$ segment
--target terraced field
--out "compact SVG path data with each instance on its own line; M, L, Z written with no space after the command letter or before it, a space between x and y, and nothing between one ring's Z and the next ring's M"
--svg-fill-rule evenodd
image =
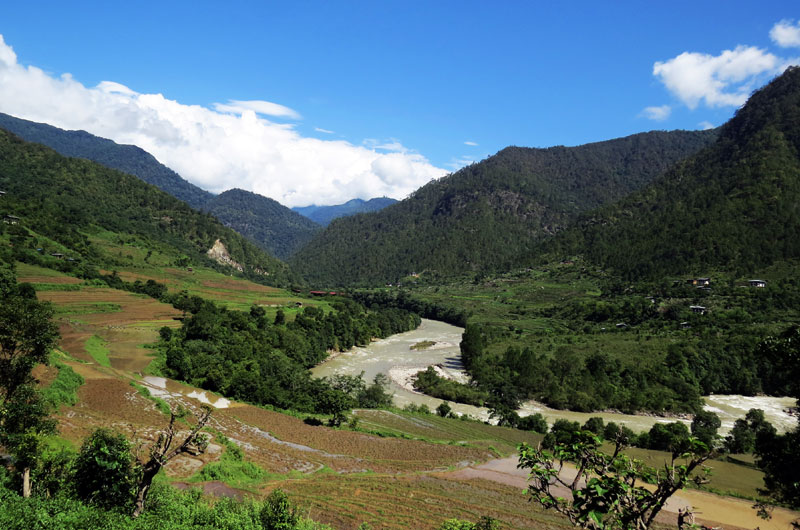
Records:
M375 528L435 528L451 516L474 521L484 514L501 520L507 528L568 528L564 519L535 509L521 492L526 478L515 469L502 471L503 462L512 462L517 443L538 443L538 435L479 423L397 411L356 410L356 428L335 429L307 424L299 417L235 402L171 380L145 375L153 356L146 346L156 340L160 326L177 326L179 312L150 298L94 285L44 269L22 265L18 269L20 280L35 284L39 298L53 302L62 334L60 346L66 356L64 362L86 380L77 392L78 403L62 407L58 415L61 435L76 447L97 426L110 426L126 434L142 451L167 423L163 405L184 407L197 412L205 402L217 407L208 426L213 438L206 455L180 457L166 468L166 477L179 487L200 487L210 495L261 496L280 486L315 519L347 530L367 521ZM221 297L247 306L253 300L316 302L207 271L191 278L203 277L195 292L207 289ZM761 476L750 468L715 461L717 476L713 485L720 490L751 496ZM710 495L703 506L729 529L735 523L726 513L741 514L742 501ZM222 457L231 442L244 452L244 462L233 466ZM44 385L53 380L55 369L36 369ZM182 286L179 272L171 271L168 280ZM657 462L659 455L648 452L641 456ZM778 528L770 523L762 523L760 528ZM793 516L786 511L777 521Z

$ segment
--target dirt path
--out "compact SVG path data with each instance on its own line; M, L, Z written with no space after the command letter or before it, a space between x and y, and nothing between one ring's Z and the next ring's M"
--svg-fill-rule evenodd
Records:
M786 530L791 528L791 522L800 518L800 512L776 508L772 514L772 519L768 521L759 518L749 501L693 490L682 490L673 496L664 508L667 513L659 516L659 520L666 523L674 523L678 509L690 506L696 515L697 523L709 526L721 526L727 529L736 528L754 528L759 527L763 530ZM462 480L483 479L524 489L527 485L527 471L517 468L518 458L515 456L492 460L483 464L469 467L440 475L451 479ZM566 473L574 477L575 470L571 468Z

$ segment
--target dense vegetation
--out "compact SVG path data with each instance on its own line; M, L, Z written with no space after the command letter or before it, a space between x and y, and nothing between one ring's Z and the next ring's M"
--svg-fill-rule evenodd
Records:
M386 290L360 296L376 300L417 299L420 306L448 305L454 314L470 314L461 343L463 361L472 378L472 385L462 390L464 395L480 391L488 395L487 404L500 412L515 409L521 400L535 398L555 408L582 411L613 409L624 411L691 412L700 409L700 396L715 393L787 395L790 382L771 356L760 353L759 346L767 337L780 334L789 324L800 321L800 285L796 280L793 265L764 272L770 277L767 287L755 288L731 277L715 276L708 287L698 288L680 277L656 283L621 283L602 273L577 263L560 265L537 271L524 270L473 281L458 280L446 285L420 285L408 291ZM456 391L440 395L443 399L458 400ZM425 377L423 385L437 387L435 378ZM704 308L702 313L691 310L692 305Z
M313 205L302 207L294 207L292 210L323 226L327 226L332 221L337 218L350 216L359 213L377 212L388 206L397 202L397 200L385 197L371 199L367 201L358 198L350 200L343 204L338 205L322 206Z
M20 217L17 225L4 225L4 230L13 231L15 260L36 260L55 252L61 253L70 264L91 263L98 267L104 265L101 253L86 236L100 228L121 233L135 234L151 242L152 247L170 247L173 253L184 254L188 263L203 263L230 270L227 265L218 265L205 256L217 239L221 240L234 260L242 265L244 274L255 280L274 285L286 285L290 280L290 273L285 264L270 256L233 230L226 228L210 215L197 212L182 202L134 177L85 160L66 158L45 147L24 142L4 131L0 131L0 188L7 193L0 199L1 214ZM40 241L30 235L29 230L46 237L50 241Z
M800 257L800 215L796 207L800 198L800 68L792 67L753 95L728 123L721 127L717 141L691 158L678 164L653 185L613 206L585 216L576 227L563 233L537 252L560 256L583 254L594 262L630 279L655 278L665 274L698 272L712 268L743 274L765 267L776 261Z
M356 345L366 345L374 337L383 337L416 328L421 321L417 315L398 309L365 310L360 304L343 298L333 303L334 311L326 314L318 308L305 307L292 322L284 322L281 311L273 322L265 318L263 308L255 307L248 313L225 310L195 297L176 302L176 307L190 312L179 331L174 332L165 327L162 336L168 375L192 384L242 401L308 412L335 414L359 404L358 396L348 389L336 388L327 381L312 379L308 369L324 359L328 351L348 349Z
M225 224L253 241L279 259L286 259L308 242L320 228L315 222L291 210L271 199L254 193L238 189L231 189L212 198L203 205L202 210L209 212Z
M509 269L527 264L527 256L534 243L559 231L580 213L617 199L646 185L675 162L697 151L715 138L715 131L699 132L674 131L645 133L619 139L576 147L556 147L545 149L510 147L485 160L420 188L407 199L373 214L362 214L335 220L291 260L292 265L310 280L332 284L369 284L393 282L415 272L436 271L445 277L461 271Z

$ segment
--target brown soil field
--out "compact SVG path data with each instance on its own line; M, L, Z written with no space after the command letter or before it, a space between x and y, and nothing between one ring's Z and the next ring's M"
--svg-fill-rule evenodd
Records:
M364 521L376 528L405 529L435 529L446 519L453 518L475 521L484 515L503 520L505 528L526 529L554 529L572 528L566 520L553 514L545 513L530 504L519 488L484 480L452 480L427 473L398 475L341 475L331 474L321 479L303 479L287 481L279 485L297 502L307 507L312 518L341 529L355 529Z
M464 466L476 461L483 461L492 456L487 451L460 445L437 444L394 438L384 438L346 430L335 430L322 426L310 426L295 418L249 406L224 409L221 415L232 415L246 424L268 432L280 440L314 449L319 452L303 450L306 458L318 458L329 467L338 471L356 472L360 471L389 472L434 470L455 466Z
M40 300L49 301L65 312L58 319L61 336L60 347L74 358L89 362L95 362L86 351L85 342L95 334L108 343L109 357L113 368L133 372L142 372L152 360L148 355L151 351L143 349L142 345L156 342L158 338L158 329L163 326L178 327L180 323L174 319L182 314L172 307L145 296L107 288L85 288L80 291L45 291L37 293ZM118 311L109 312L101 310L109 304L120 307ZM97 308L100 312L90 312ZM71 308L76 314L70 313Z

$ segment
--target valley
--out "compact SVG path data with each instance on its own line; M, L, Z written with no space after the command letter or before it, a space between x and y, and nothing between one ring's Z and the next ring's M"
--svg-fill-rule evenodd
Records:
M212 197L139 151L91 136L4 119L61 145L88 144L98 160L131 160L147 168L137 176L82 158L69 158L0 130L0 387L0 437L7 465L0 467L0 523L26 524L62 503L74 529L95 518L110 528L151 528L170 516L168 528L199 528L206 517L247 521L245 528L410 528L480 530L570 527L568 520L548 509L562 502L580 508L583 496L599 496L589 518L613 517L611 492L634 490L641 498L667 483L677 490L656 521L673 526L688 503L704 523L734 528L758 524L752 503L768 504L774 516L759 527L781 529L800 516L797 399L800 395L800 252L796 203L800 194L800 67L793 67L762 88L723 127L706 131L657 131L579 146L541 149L510 147L421 187L404 200L335 220L324 228L268 198L236 188ZM131 518L132 491L143 486L142 462L167 440L193 435L155 476L151 507ZM582 467L571 485L582 492L557 501L523 494L551 483L536 483L537 471L554 480L586 455L597 467ZM78 469L88 461L91 479L129 468L130 476L84 495ZM701 461L714 472L702 479L674 478ZM548 461L545 467L515 467L527 450ZM190 429L205 407L214 411L207 424ZM295 519L286 527L272 525L280 517ZM92 456L97 435L107 442ZM118 498L99 501L120 487ZM197 502L197 512L179 512Z
M83 377L76 405L61 408L58 414L61 435L75 446L97 426L111 426L141 443L152 440L166 420L157 400L197 412L204 402L216 408L209 426L242 449L247 462L257 465L257 472L213 471L227 449L215 434L206 455L181 457L167 467L164 479L181 487L199 487L212 496L257 497L279 485L316 520L341 528L355 528L363 522L386 528L434 528L447 517L474 519L476 513L490 515L518 528L562 527L563 523L531 508L520 492L524 485L524 474L508 469L518 442L536 443L541 435L508 428L397 410L354 410L355 427L336 429L305 424L301 418L227 399L184 383L147 374L153 369L154 350L145 346L157 342L161 325L179 326L175 311L145 296L82 285L77 279L45 269L19 264L19 278L35 285L41 297L55 304L61 331L61 361ZM338 354L313 370L317 376L330 375L337 369L366 370L365 379L413 360L420 368L435 360L454 370L462 329L426 319L419 328ZM692 503L703 513L716 513L718 518L701 520L735 526L744 502L686 492L678 502ZM716 461L713 487L753 496L761 474L742 477L743 468ZM438 401L392 385L396 405L427 403L432 410ZM239 284L202 269L197 273L216 280L221 298L240 292ZM605 418L645 429L657 418L600 414ZM107 363L87 352L86 337L98 336L103 340ZM548 421L564 418L583 422L591 415L549 410ZM762 528L779 528L794 515L778 510L772 524L762 524ZM485 416L485 411L453 404L456 411ZM85 291L91 305L75 303L76 293ZM410 347L423 341L436 342L435 346L417 351ZM657 461L664 453L644 452L639 456ZM671 508L661 521L669 522L678 508ZM182 274L179 270L170 280L178 282ZM398 510L398 499L403 499L403 508ZM729 482L735 475L739 483Z

